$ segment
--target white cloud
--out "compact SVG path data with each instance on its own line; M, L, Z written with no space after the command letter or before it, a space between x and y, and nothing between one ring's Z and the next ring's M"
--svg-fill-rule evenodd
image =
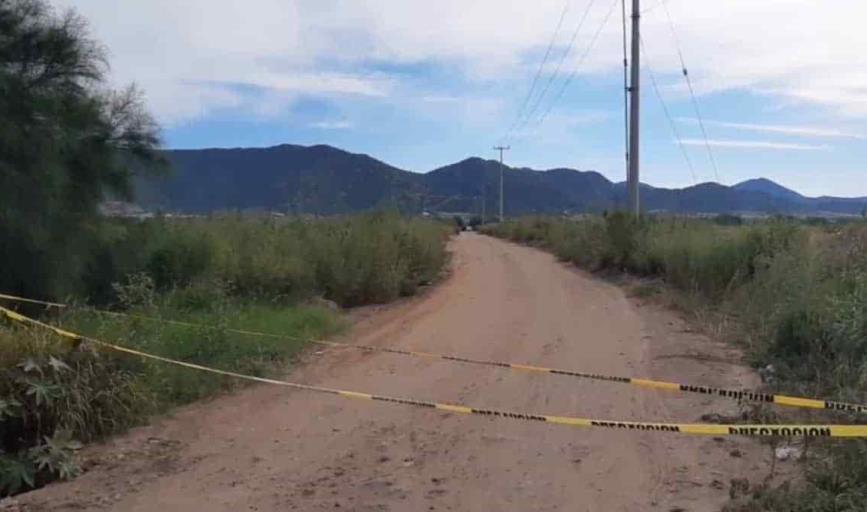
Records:
M311 126L318 129L329 130L340 130L349 129L353 127L353 123L347 120L334 120L330 121L322 121L316 122L311 124Z
M703 120L705 125L748 131L775 133L797 136L854 139L867 140L867 135L821 126L809 126L777 125L746 123L727 122L710 120ZM696 124L699 122L697 118L678 118L678 121Z
M391 80L383 77L363 77L340 73L285 73L263 72L247 77L241 77L240 83L285 91L291 91L324 94L346 94L379 97L386 96L391 88Z
M503 2L499 0L413 0L128 0L120 3L103 0L52 0L55 5L75 7L92 22L94 35L110 48L114 75L118 82L138 82L147 92L156 112L162 119L183 120L246 102L237 93L200 86L205 83L249 84L283 91L286 104L299 95L352 95L379 99L402 93L400 79L364 72L375 64L389 65L439 63L456 70L455 81L481 85L506 79L523 83L532 75L561 10L563 0ZM668 0L667 4L675 21L691 76L700 94L739 89L803 105L819 106L840 117L867 118L867 32L860 27L867 14L865 0ZM644 39L657 72L675 78L681 69L663 9L653 9L643 16ZM613 16L580 72L596 75L618 73L621 38L618 16ZM596 0L565 67L571 69L614 0ZM589 0L573 0L551 60L556 61Z
M793 101L793 105L811 105L825 107L833 114L843 117L867 117L867 57L861 49L867 42L867 34L859 28L860 21L867 16L867 3L860 0L837 0L833 2L818 0L728 0L724 2L672 0L668 3L677 27L690 74L700 94L737 89ZM670 33L663 8L647 15L645 39L655 64L665 72L676 74L680 67L673 38Z
M801 151L818 150L827 150L831 148L826 145L817 145L794 143L787 143L766 141L750 140L717 140L711 139L706 142L712 147L732 149L758 149L781 150L797 150ZM706 143L704 139L682 139L683 145L701 146L705 146Z

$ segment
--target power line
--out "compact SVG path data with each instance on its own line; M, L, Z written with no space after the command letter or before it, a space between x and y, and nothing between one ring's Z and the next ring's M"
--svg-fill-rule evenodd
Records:
M629 101L628 66L629 66L628 55L626 11L626 0L621 0L622 30L623 56L623 83L624 105L624 150L625 162L628 170L629 160L629 151L628 147L629 143Z
M596 0L590 0L577 27L573 32L566 50L561 57L554 71L549 77L539 96L530 111L519 124L517 131L524 128L533 117L541 104L548 90L553 82L559 74L564 62L571 53L578 35L586 20L592 7Z
M693 165L677 128L676 124L671 115L667 105L660 92L649 58L643 39L641 37L640 42L644 56L644 66L647 70L655 93L661 104L665 115L668 121L672 131L678 143L678 145L690 171L693 180L693 184L697 183L696 175Z
M646 8L640 12L642 16L657 9L664 4L666 4L671 0L658 0L660 1L656 4L652 6Z
M592 37L588 46L578 61L575 67L562 84L557 94L537 121L534 126L534 132L546 119L548 115L561 97L594 47L602 31L607 24L611 17L617 4L618 0L614 0L611 5L605 17Z
M513 130L520 121L531 98L534 92L542 71L549 58L552 49L562 26L563 22L571 4L571 0L566 0L560 15L559 20L553 33L543 58L539 65L526 96L525 97L513 123L508 130L503 139L508 138Z
M679 38L676 31L666 0L662 0L659 5L662 6L667 18L670 30L674 40L679 58L683 75L687 84L693 106L704 140L706 149L713 168L716 181L720 181L719 173L715 157L711 147L699 106L694 90L685 62Z

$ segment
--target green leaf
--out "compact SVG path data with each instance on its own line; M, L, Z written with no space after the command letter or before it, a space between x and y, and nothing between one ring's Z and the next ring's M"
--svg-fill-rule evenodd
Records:
M30 380L32 381L28 381L28 388L25 392L26 395L34 397L37 406L45 405L50 403L61 395L62 389L60 386Z
M13 399L0 399L0 420L6 417L10 418L19 416L21 404L17 401Z
M5 494L10 495L16 493L25 485L31 488L35 487L35 468L32 462L28 460L15 457L0 456L0 494Z
M80 469L75 460L75 451L81 447L80 443L71 437L71 432L67 430L59 430L52 436L45 436L43 443L28 449L28 457L36 466L39 471L46 470L64 479L74 477L80 473Z

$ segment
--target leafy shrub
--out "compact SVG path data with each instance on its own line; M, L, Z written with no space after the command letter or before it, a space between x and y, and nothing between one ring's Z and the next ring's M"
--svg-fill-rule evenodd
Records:
M0 328L0 423L4 427L0 431L0 496L14 493L26 487L35 487L55 478L67 478L79 473L73 455L80 441L89 441L131 425L139 419L150 401L149 395L138 386L133 375L117 366L113 360L85 346L73 347L46 334L22 329Z
M135 273L127 276L125 284L115 283L111 284L116 294L118 304L125 309L140 307L148 308L154 305L156 298L156 286L153 279L147 273Z
M626 270L633 263L632 256L636 251L638 240L638 233L641 229L640 220L635 219L632 215L622 212L617 212L606 216L605 221L607 247L603 253L599 266L616 268L620 270Z
M176 228L170 231L171 235L165 240L162 246L158 248L151 254L146 266L146 272L150 275L158 289L165 290L175 287L188 285L195 279L205 274L211 265L214 253L213 241L205 234L190 231Z

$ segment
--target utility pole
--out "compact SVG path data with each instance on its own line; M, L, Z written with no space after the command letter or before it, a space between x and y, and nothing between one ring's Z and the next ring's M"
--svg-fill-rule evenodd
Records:
M486 177L483 170L482 198L481 211L482 224L484 224L486 220L486 203L487 197Z
M637 217L640 213L639 190L640 179L639 174L639 145L640 123L640 34L639 26L640 22L640 0L632 0L631 72L629 92L630 92L629 155L629 165L627 179L628 187L629 208Z
M504 214L503 183L504 175L503 152L510 149L510 146L496 146L492 149L499 151L500 170L499 183L499 221L503 222L504 218Z

